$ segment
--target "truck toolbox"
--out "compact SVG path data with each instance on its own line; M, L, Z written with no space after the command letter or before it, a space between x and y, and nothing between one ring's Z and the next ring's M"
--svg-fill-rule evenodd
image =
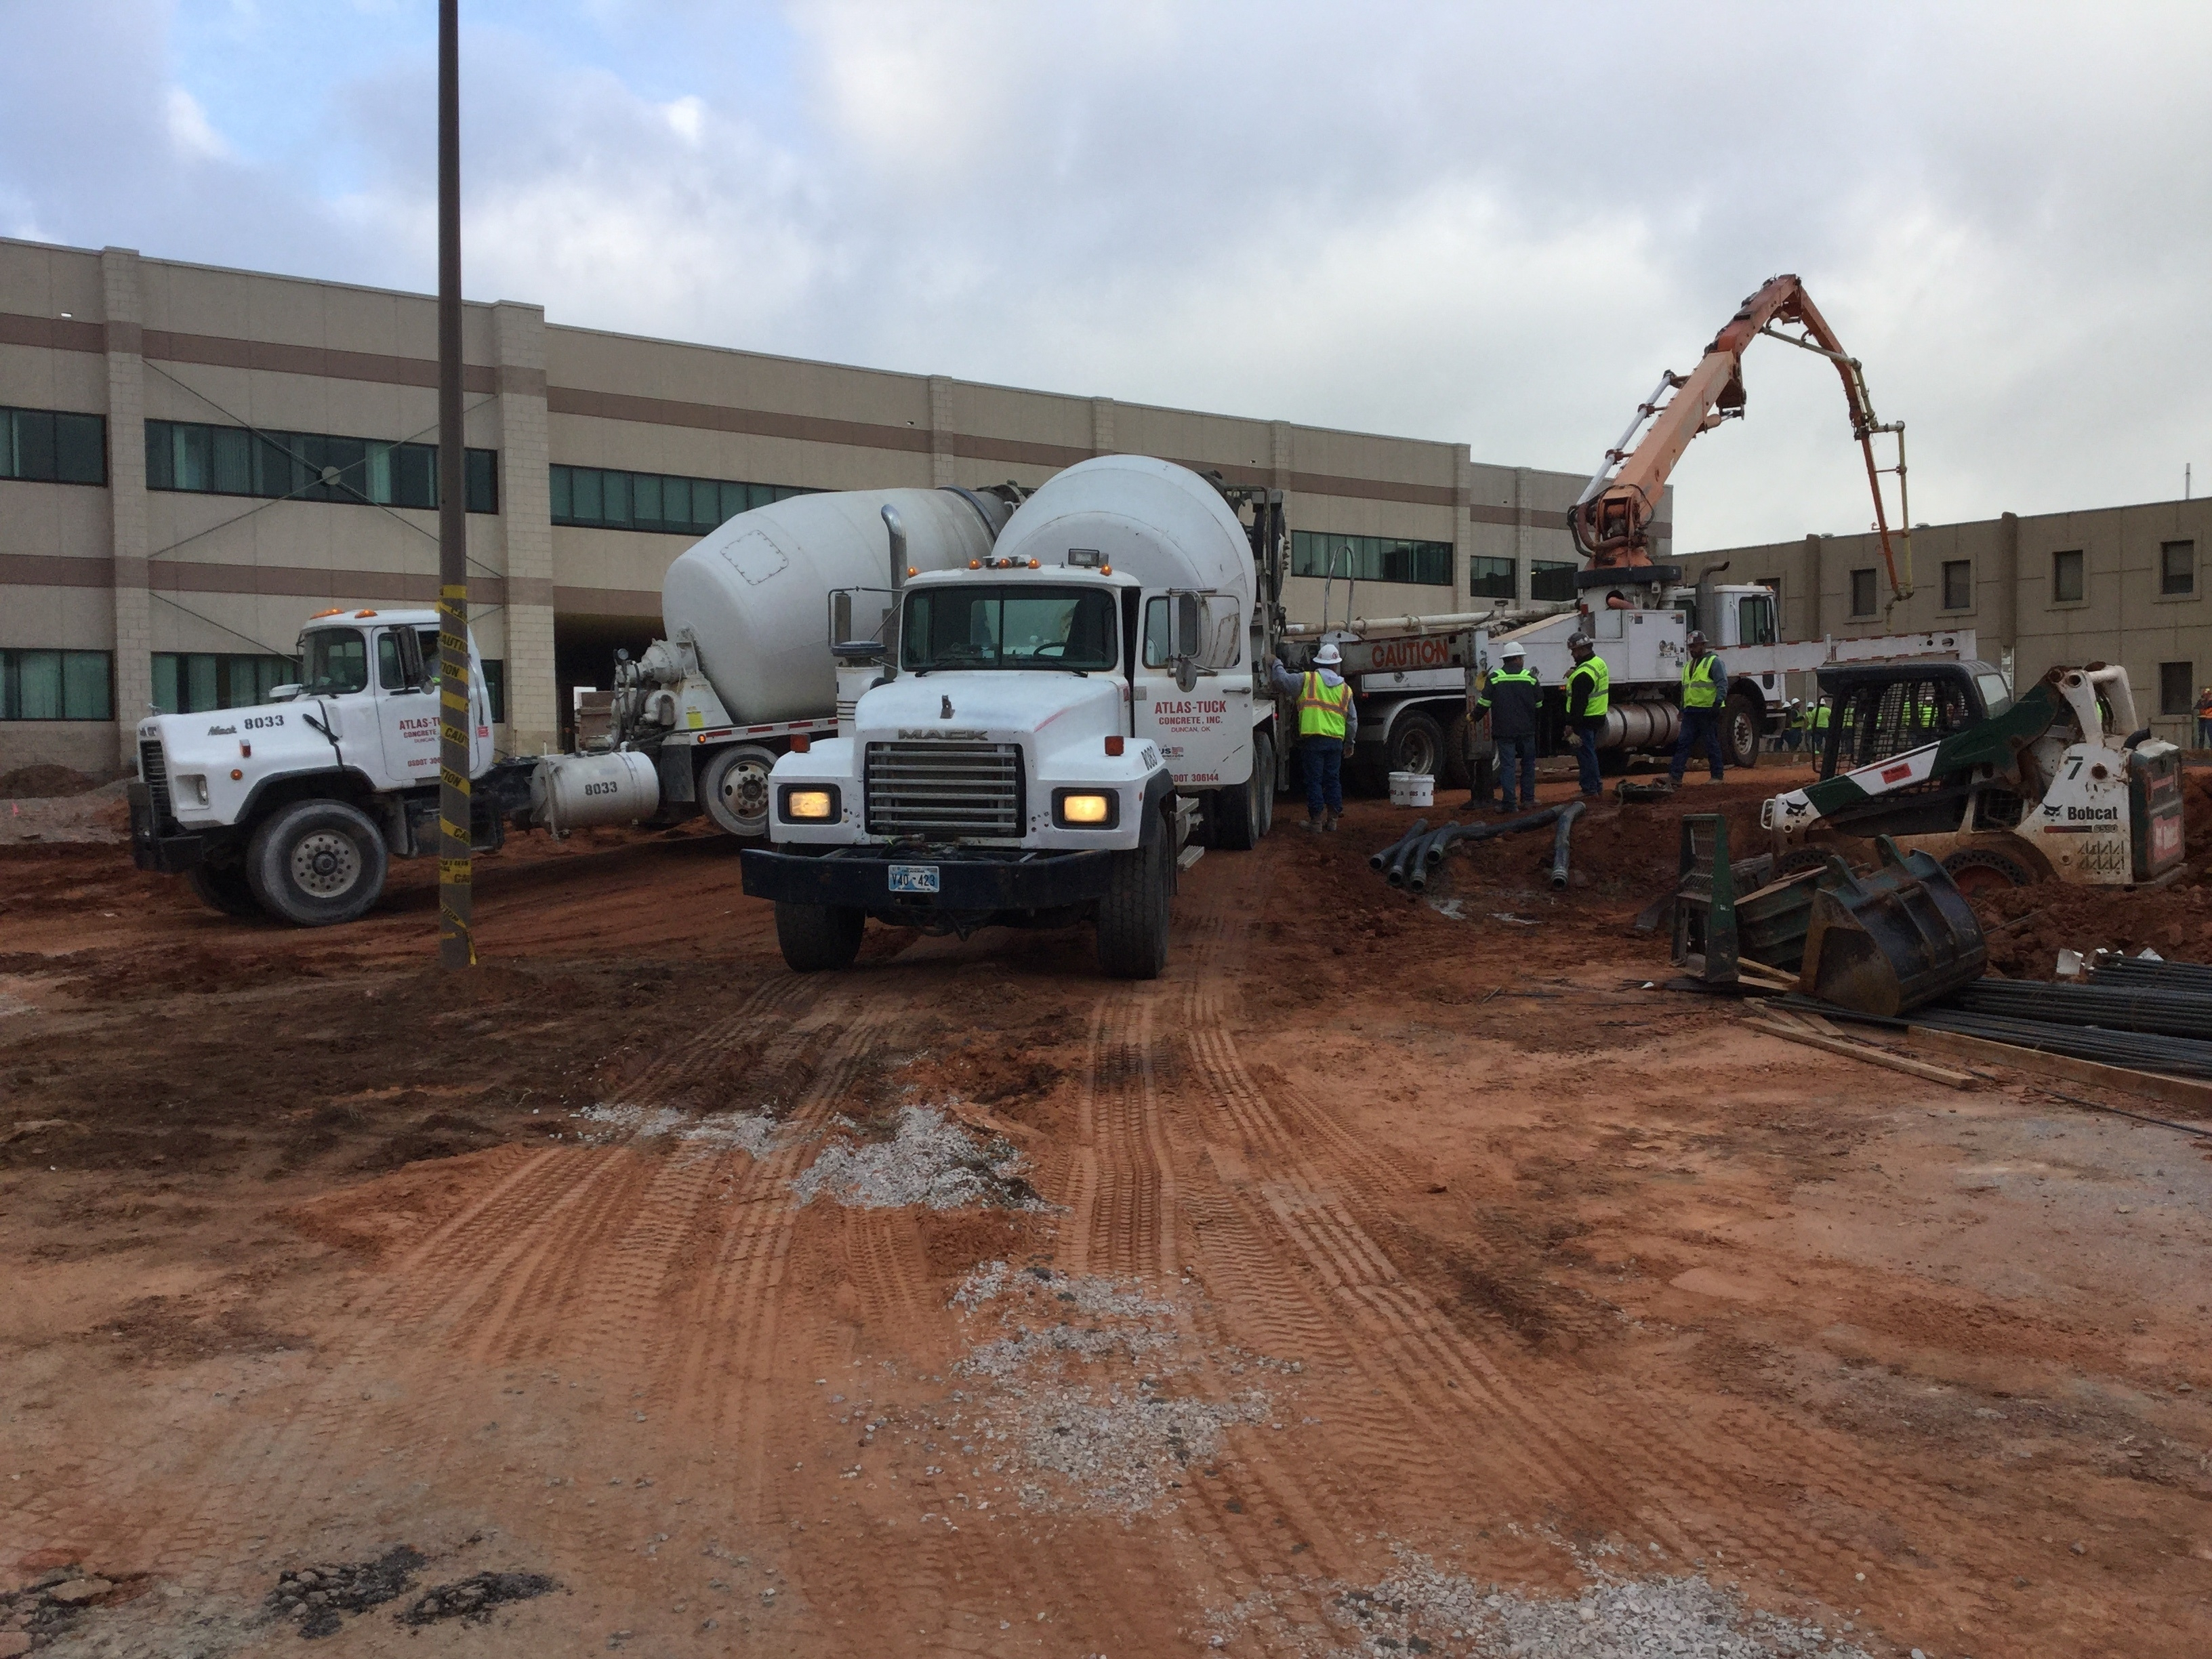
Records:
M1090 850L1056 853L1009 849L1002 853L977 848L897 850L872 845L841 848L820 857L744 848L740 854L744 890L747 895L790 903L884 911L902 908L969 912L1052 908L1098 899L1106 894L1112 851Z

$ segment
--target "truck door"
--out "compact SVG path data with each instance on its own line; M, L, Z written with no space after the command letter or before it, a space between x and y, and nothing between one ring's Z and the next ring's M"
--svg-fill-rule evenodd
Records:
M1253 670L1244 642L1247 631L1240 602L1232 595L1170 590L1144 594L1142 631L1133 696L1137 734L1156 741L1179 787L1197 789L1242 784L1249 779L1253 761ZM1187 690L1178 680L1179 659L1188 660L1190 684Z
M419 635L410 624L380 629L375 636L378 725L386 772L392 785L401 787L435 781L439 775L440 742L439 704L434 672L425 673Z
M471 777L479 776L489 769L493 760L491 694L471 629L469 639L471 685L470 769ZM435 625L416 627L423 672L433 684L438 678L440 659L439 629Z

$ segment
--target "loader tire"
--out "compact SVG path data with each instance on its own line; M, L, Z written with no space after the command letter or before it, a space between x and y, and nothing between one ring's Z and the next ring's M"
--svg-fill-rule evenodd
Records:
M1723 708L1720 726L1722 744L1726 755L1728 767L1733 770L1756 767L1766 726L1765 706L1755 696L1741 690L1729 694Z
M1107 894L1099 900L1097 923L1097 951L1103 971L1115 978L1149 980L1158 978L1167 958L1173 851L1164 823L1151 843L1112 854Z
M252 918L265 914L252 890L246 868L242 864L218 866L204 862L186 872L186 882L196 896L210 909L234 917Z
M1954 852L1942 860L1942 866L1961 894L1970 899L2034 884L2036 877L2024 864L2003 854L1984 848L1966 848Z
M866 925L866 912L855 908L812 905L776 901L775 909L778 942L787 966L795 972L836 971L850 967L858 954Z
M301 927L349 922L364 914L382 893L389 860L384 839L371 818L345 802L325 799L301 801L277 810L256 830L249 843L246 870L252 896L271 914Z

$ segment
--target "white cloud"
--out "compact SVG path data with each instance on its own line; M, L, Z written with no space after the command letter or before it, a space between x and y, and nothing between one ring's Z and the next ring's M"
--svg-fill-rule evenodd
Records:
M172 146L185 158L195 161L226 161L233 158L231 149L214 130L199 102L185 88L173 86L167 91L166 98L167 130Z

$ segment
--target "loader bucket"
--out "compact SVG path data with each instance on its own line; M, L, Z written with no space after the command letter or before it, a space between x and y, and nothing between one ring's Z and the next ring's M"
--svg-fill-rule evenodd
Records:
M1804 947L1802 987L1814 997L1869 1015L1895 1018L1983 975L1987 948L1977 917L1938 862L1924 852L1901 853L1888 836L1876 838L1882 867L1866 876L1854 876L1842 857L1832 858L1815 889Z

